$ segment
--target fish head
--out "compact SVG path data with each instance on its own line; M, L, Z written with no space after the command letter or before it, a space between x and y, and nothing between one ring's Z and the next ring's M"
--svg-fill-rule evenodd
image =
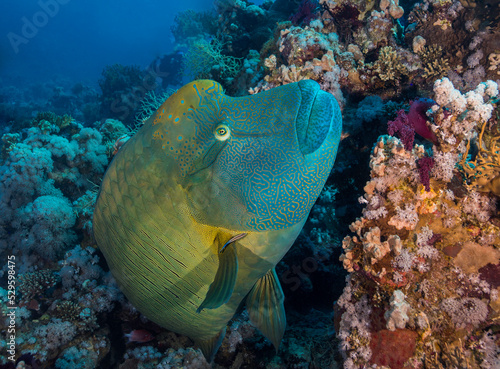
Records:
M167 119L168 123L154 134L162 140L164 150L175 158L179 174L178 179L185 192L186 203L193 218L199 223L241 231L262 231L283 229L304 221L317 198L332 168L340 139L342 119L339 106L332 94L322 91L316 81L306 80L282 86L253 95L241 97L230 97L224 94L222 87L214 81L202 80L192 82L178 91L168 105L157 110L158 121Z

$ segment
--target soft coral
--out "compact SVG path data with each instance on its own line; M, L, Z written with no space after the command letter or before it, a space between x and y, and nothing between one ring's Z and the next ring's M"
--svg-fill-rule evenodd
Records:
M416 133L435 144L437 144L437 138L427 125L426 111L436 103L430 99L422 98L412 102L410 108L408 115L402 110L398 111L396 119L388 122L388 134L393 135L397 132L406 150L410 151L413 147L414 135Z
M434 133L426 124L427 121L426 112L431 106L436 104L434 100L425 98L422 98L415 101L411 104L409 114L408 112L408 117L416 133L435 144L437 143L437 139Z

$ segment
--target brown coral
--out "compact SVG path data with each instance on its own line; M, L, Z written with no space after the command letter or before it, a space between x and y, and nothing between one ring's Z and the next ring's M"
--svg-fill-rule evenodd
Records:
M435 45L428 46L423 46L421 50L418 54L422 62L423 72L422 76L427 79L434 79L443 77L450 69L449 60L443 57L443 51L441 46Z
M378 60L374 63L374 70L377 74L377 77L384 81L394 81L400 79L404 75L408 75L409 73L408 69L405 65L401 63L398 57L396 50L391 46L387 46L381 48L379 52L379 56Z

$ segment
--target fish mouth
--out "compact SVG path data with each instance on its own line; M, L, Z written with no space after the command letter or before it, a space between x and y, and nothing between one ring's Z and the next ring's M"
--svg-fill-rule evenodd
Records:
M299 86L301 93L302 100L299 109L296 120L296 130L299 149L304 156L314 152L320 147L327 137L329 131L333 120L334 111L333 106L333 101L334 97L330 94L321 90L317 82L310 80L304 80L299 82Z

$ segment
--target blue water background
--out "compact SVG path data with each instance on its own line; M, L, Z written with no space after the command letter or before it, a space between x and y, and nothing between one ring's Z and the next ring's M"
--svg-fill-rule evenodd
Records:
M174 51L174 40L170 30L175 16L178 12L190 9L201 11L213 9L213 0L144 0L140 1L108 0L43 0L39 1L31 0L1 0L0 5L0 83L12 85L23 85L50 80L55 78L84 83L97 87L97 81L104 66L116 63L127 65L135 64L145 68L157 56ZM36 32L25 24L29 22L35 26ZM22 43L17 42L17 36L24 38Z

